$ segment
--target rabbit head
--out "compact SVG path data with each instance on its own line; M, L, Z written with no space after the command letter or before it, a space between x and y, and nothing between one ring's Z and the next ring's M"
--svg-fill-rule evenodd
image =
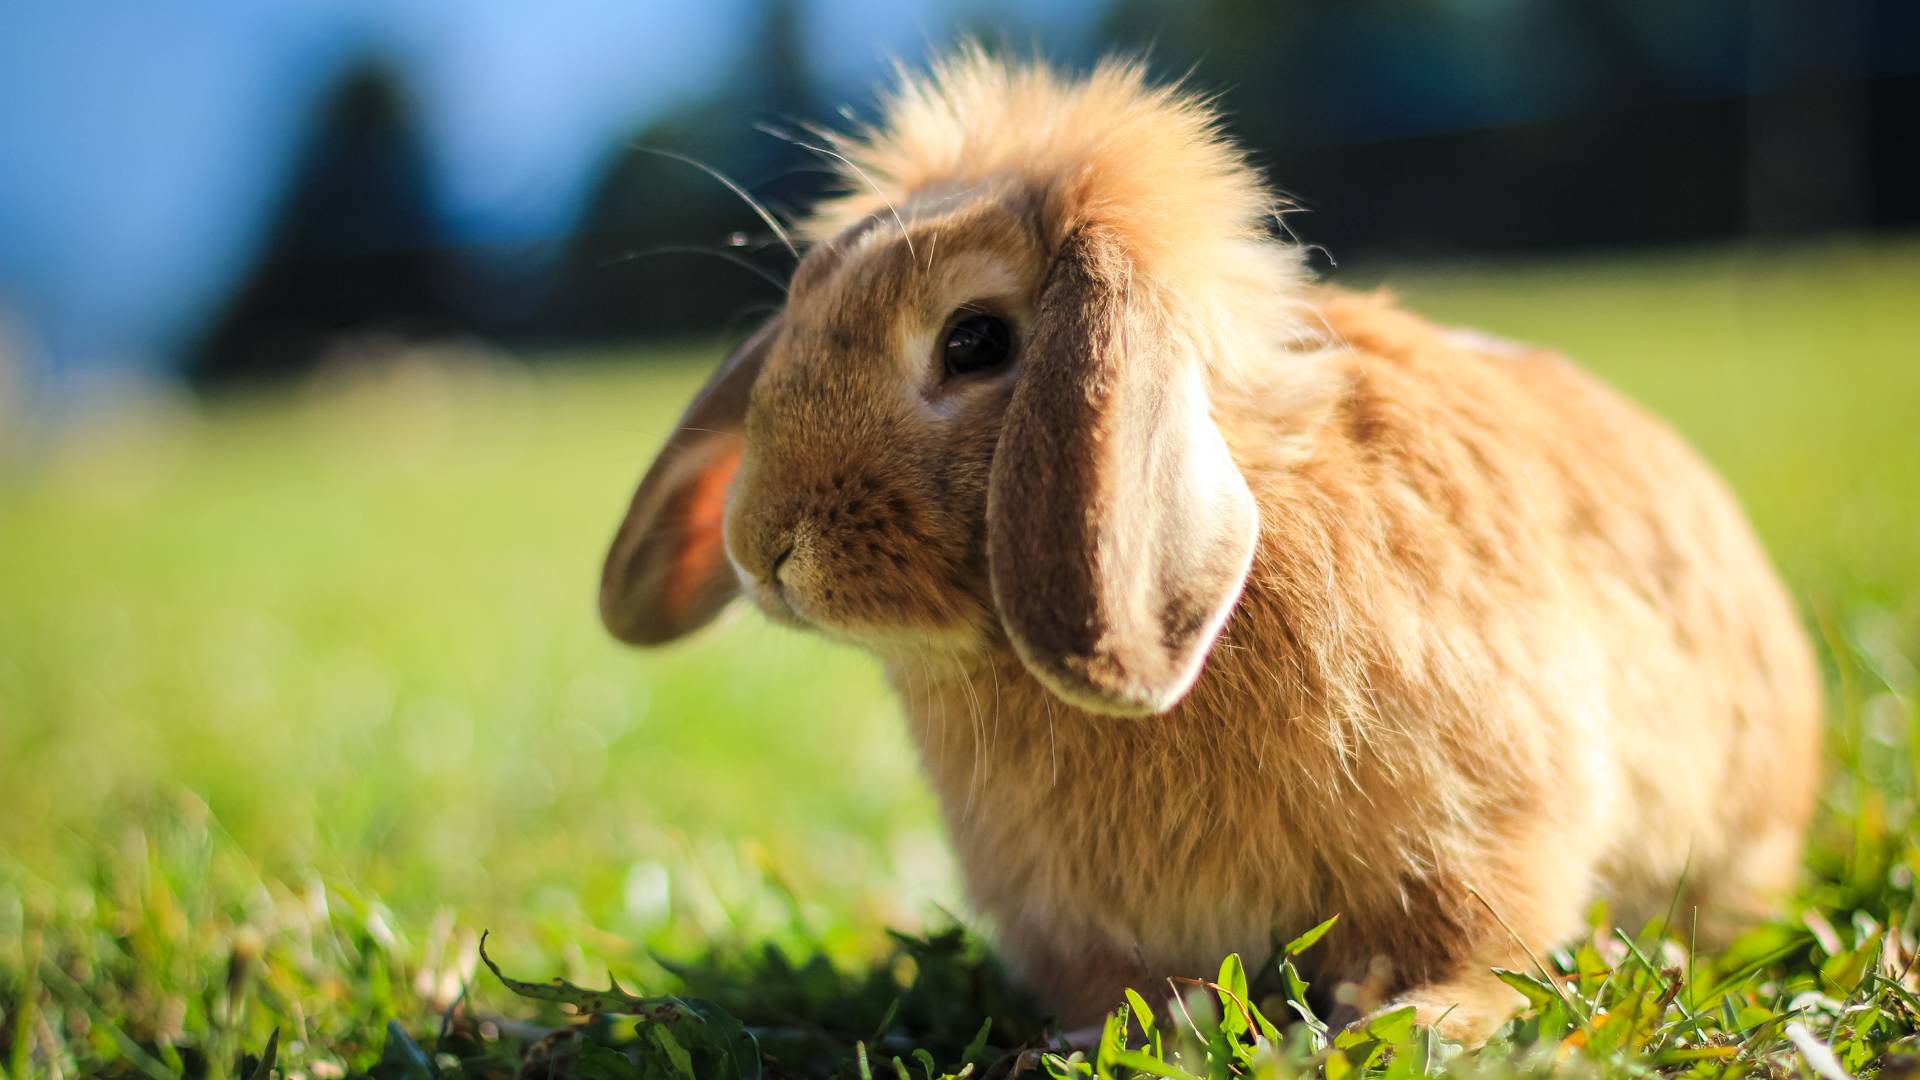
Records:
M896 89L877 128L831 139L851 188L802 224L811 246L794 273L783 310L724 362L687 411L639 488L606 562L600 603L606 624L622 640L656 644L698 628L740 592L778 621L811 627L889 654L919 651L950 659L1008 646L1047 688L1070 704L1111 714L1166 711L1188 690L1243 587L1260 529L1255 500L1213 415L1213 397L1264 375L1237 369L1233 358L1273 353L1244 339L1299 334L1284 297L1297 291L1298 255L1271 236L1273 200L1203 104L1175 89L1149 87L1138 65L1110 62L1078 82L969 51Z

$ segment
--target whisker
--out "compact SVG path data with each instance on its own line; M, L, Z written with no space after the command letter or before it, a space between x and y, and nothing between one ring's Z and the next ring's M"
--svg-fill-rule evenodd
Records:
M971 678L962 673L959 682L966 695L970 720L970 731L973 736L973 752L966 797L961 817L969 820L982 784L982 771L984 762L986 730L977 691ZM964 669L957 651L949 646L946 650L949 659L956 670Z
M1057 743L1057 730L1051 694L1044 694L1042 700L1045 706L1048 725L1050 768L1050 786L1057 789L1059 781L1059 761Z
M850 159L832 149L808 143L791 134L764 124L758 124L756 129L806 150L829 157L839 162L861 179L886 206L895 221L911 257L917 262L917 255L898 209L870 176Z
M722 259L753 272L785 295L788 291L786 283L762 267L742 257L726 251L709 249L693 245L662 245L636 250L608 257L598 264L599 269L659 254L700 254Z
M630 149L663 157L696 167L725 186L745 202L775 234L796 262L800 259L797 249L785 229L771 212L735 181L718 170L694 158L669 150L630 143Z
M724 324L725 333L722 339L728 343L725 355L731 355L747 337L740 332L741 323L751 320L757 324L764 323L768 317L781 311L783 305L776 303L757 303L744 306L727 317Z

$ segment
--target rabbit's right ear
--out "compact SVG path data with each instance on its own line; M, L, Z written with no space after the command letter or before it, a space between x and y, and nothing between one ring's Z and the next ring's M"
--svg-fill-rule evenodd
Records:
M1092 711L1123 714L1157 713L1173 708L1191 687L1244 586L1259 530L1255 501L1211 416L1202 370L1116 237L1098 225L1082 226L1064 242L1042 294L1032 339L1022 354L992 468L988 505L988 558L993 595L1007 634L1026 668L1060 698Z
M661 644L689 633L708 623L739 590L724 548L724 514L728 493L744 448L744 422L749 394L782 321L777 316L728 357L695 397L639 485L604 563L599 599L602 621L615 638L634 644Z

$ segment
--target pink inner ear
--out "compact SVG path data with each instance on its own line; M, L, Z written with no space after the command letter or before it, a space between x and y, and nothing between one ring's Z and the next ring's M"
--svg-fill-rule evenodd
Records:
M677 618L684 616L698 599L724 560L723 531L727 492L741 461L741 449L737 442L723 451L687 486L681 510L682 542L676 554L663 596L666 607Z

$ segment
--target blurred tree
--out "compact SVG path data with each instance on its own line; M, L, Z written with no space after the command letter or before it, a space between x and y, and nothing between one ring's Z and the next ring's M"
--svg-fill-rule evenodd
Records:
M282 374L309 366L339 333L370 327L434 337L462 326L441 288L448 261L435 226L422 149L407 103L391 74L377 64L365 64L344 75L321 109L299 167L256 264L257 271L189 355L188 372L199 382Z
M786 251L749 206L725 184L682 158L691 158L731 179L776 211L802 206L824 189L827 173L814 155L760 130L758 124L793 130L825 116L799 43L798 10L795 0L771 0L748 60L720 95L635 133L600 180L564 262L564 284L545 322L564 335L588 338L641 333L694 334L750 317L760 304L775 305L792 262Z

